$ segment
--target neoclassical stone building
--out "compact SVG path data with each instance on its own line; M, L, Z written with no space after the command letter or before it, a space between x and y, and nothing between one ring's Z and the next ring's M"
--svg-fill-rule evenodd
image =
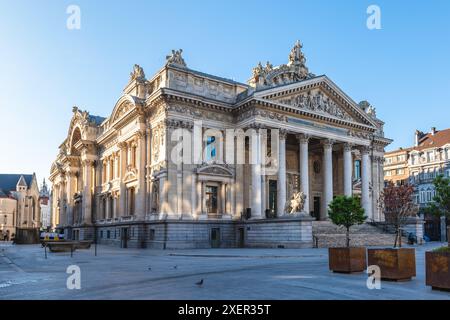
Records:
M379 192L383 185L383 163L384 147L392 141L384 137L383 122L376 117L374 108L366 102L356 103L325 75L317 76L309 72L298 41L289 54L287 64L276 66L259 64L254 68L251 79L245 84L196 71L188 68L179 49L166 57L166 65L151 78L147 79L142 68L136 64L123 94L107 118L94 116L75 107L66 138L60 146L58 155L51 168L53 207L57 226L64 229L69 238L90 239L127 246L169 248L194 247L303 247L312 245L311 220L327 220L327 205L336 194L360 194L368 219L380 221L383 217L376 204ZM303 191L306 197L303 211L307 214L291 215L284 209L295 191Z

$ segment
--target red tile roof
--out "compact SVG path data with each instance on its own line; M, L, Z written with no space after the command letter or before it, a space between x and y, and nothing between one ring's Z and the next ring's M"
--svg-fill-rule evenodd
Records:
M429 148L437 147L441 147L447 144L450 144L450 129L446 129L444 130L436 131L434 135L432 133L428 133L423 136L419 141L419 146L417 147L412 148L416 150L421 150Z

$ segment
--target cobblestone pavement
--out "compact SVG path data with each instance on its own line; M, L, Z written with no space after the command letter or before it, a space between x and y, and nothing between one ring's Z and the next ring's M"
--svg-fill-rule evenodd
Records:
M336 274L329 271L327 249L230 249L174 250L123 249L106 246L98 246L98 255L94 257L94 249L76 251L72 258L69 253L48 253L48 259L44 258L44 249L37 245L20 245L9 247L0 247L0 299L212 299L409 299L450 299L450 293L432 290L425 285L424 266L424 252L442 244L430 243L416 248L417 270L417 277L408 282L382 282L381 290L369 290L366 286L367 275L363 273L357 274ZM81 290L68 290L66 284L69 275L66 271L69 265L78 265L81 271ZM195 283L204 278L204 286L198 287Z

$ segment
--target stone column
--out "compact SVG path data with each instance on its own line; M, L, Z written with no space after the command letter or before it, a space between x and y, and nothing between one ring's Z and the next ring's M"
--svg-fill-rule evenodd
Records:
M197 182L197 176L195 172L192 172L191 179L191 214L193 218L196 218L197 216L197 199L198 195Z
M251 138L251 167L252 177L251 200L251 219L259 219L262 217L261 208L261 179L260 142L260 134L259 129L255 129L256 133Z
M138 173L138 186L136 194L135 205L136 210L135 211L137 220L144 220L145 216L145 194L146 196L145 184L145 131L137 133L138 146L137 159L136 158Z
M124 182L125 172L126 174L127 158L127 149L128 147L126 142L121 142L120 144L119 142L120 152L120 193L119 204L120 210L117 215L118 217L121 216L125 216L126 214L126 187ZM108 211L109 209L109 203L108 205Z
M309 136L304 134L300 134L302 135L298 135L299 143L299 157L300 161L299 162L300 184L301 190L306 196L303 211L309 214L310 212L309 206L310 202L309 189L309 155L308 150Z
M196 185L196 200L197 198L196 205L196 213L195 215L197 219L201 215L203 211L202 206L203 201L202 194L202 182L201 180L197 178Z
M74 223L73 218L73 211L74 203L73 198L74 194L73 187L74 181L73 183L75 173L70 171L66 173L67 180L66 181L66 203L67 207L65 211L65 220L63 223L66 225L71 225Z
M287 132L283 130L280 130L279 137L279 143L278 166L277 190L277 216L281 218L284 214L284 212L286 201L286 155L285 153Z
M372 207L370 197L370 184L371 164L369 152L370 152L370 147L362 147L361 150L362 165L361 169L362 173L361 180L362 185L361 188L362 198L361 203L362 201L362 206L365 210L365 214L369 219L373 218L372 213Z
M347 143L344 146L343 150L344 170L344 195L349 196L353 195L352 194L352 152L351 154L352 149L352 145Z
M321 215L321 220L327 219L328 215L328 206L333 199L333 176L332 153L333 141L329 139L322 141L323 149L323 188L324 186L323 193L323 203Z
M223 181L220 185L221 189L221 196L220 194L221 202L221 211L222 215L226 215L226 200L227 202L226 195L226 185Z
M59 198L59 218L58 225L62 226L66 225L66 215L64 207L64 181L65 183L64 179L61 179L58 190Z
M84 160L82 164L83 164L84 181L83 190L83 197L82 195L83 205L82 214L83 218L83 222L88 225L92 224L92 191L91 193L92 187L92 170L93 160Z

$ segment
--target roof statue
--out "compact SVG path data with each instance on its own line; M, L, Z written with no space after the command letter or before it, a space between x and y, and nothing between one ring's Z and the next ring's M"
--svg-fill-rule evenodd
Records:
M171 54L166 56L166 66L169 65L173 65L181 67L187 67L187 66L182 56L182 54L183 50L181 49L177 50L172 50L172 52Z
M275 67L268 61L264 67L260 61L252 71L252 77L249 81L249 84L257 89L263 89L291 83L301 81L315 76L309 72L309 71L305 64L306 59L302 51L302 44L298 40L291 50L288 57L288 63Z
M135 64L133 68L133 70L130 74L130 80L133 81L133 80L144 81L145 79L145 74L143 68L137 64Z

